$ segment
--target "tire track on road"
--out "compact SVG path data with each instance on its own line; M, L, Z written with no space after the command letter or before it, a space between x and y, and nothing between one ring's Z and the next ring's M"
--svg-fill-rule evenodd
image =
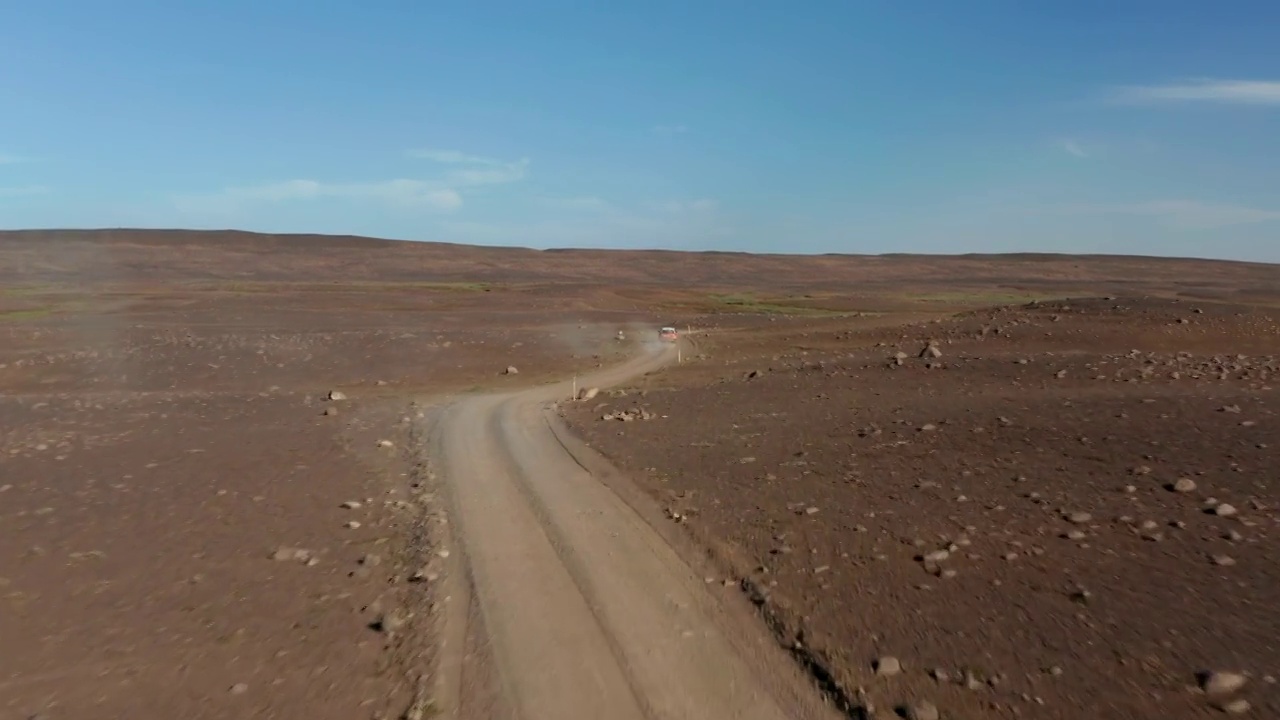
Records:
M461 664L491 663L501 701L520 720L675 719L779 720L790 717L813 717L819 702L788 708L767 689L778 681L759 677L761 658L742 658L715 614L715 601L702 580L631 506L587 471L562 444L543 414L547 405L570 394L568 382L509 394L465 398L444 411L437 442L452 508L454 538L490 652L462 657ZM668 347L588 378L584 387L616 384L674 361L675 349ZM468 708L465 686L457 707Z

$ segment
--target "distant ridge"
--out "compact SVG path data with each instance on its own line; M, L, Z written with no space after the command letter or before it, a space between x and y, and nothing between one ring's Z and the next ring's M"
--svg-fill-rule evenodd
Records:
M1280 297L1280 265L1213 260L1112 255L1075 255L1031 253L942 255L758 254L731 251L623 250L555 248L551 250L381 239L345 235L267 234L233 230L119 229L0 231L0 283L108 283L213 281L218 280L316 282L353 281L442 282L479 282L497 284L581 283L776 289L792 292L805 289L855 291L859 288L958 282L982 286L1015 286L1022 283L1070 288L1073 284L1106 282L1128 291L1155 284Z

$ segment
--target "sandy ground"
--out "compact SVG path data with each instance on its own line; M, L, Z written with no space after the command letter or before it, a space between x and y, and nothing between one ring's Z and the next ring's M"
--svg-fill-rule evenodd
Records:
M791 709L817 691L845 715L928 715L928 700L946 717L1212 717L1249 703L1248 717L1277 715L1277 599L1274 395L1280 267L1222 263L1074 257L808 258L484 249L333 238L118 231L0 235L0 717L426 718L465 703L464 718L557 699L517 689L544 668L517 660L535 632L521 623L542 593L511 603L508 583L522 571L569 599L553 618L612 646L582 656L626 679L634 706L712 698L718 684L689 671L656 690L669 666L634 650L684 648L667 633L640 634L658 587L682 587L692 627L758 687L753 691ZM672 322L700 330L682 362L560 409L573 431L547 425L569 455L513 447L531 426L539 392L491 409L466 398L538 388L624 362L653 326ZM536 526L563 539L527 569L493 547L490 529L529 538L532 528L501 527L484 505L461 532L451 494L474 467L445 443L474 443L499 487L564 498ZM628 532L609 537L570 510L583 502L627 519ZM657 565L598 558L642 539L663 551ZM1206 694L1197 672L1240 672L1243 689ZM648 579L617 598L632 569ZM1116 300L1048 302L1068 294ZM934 339L942 356L916 357ZM585 602L596 623L576 623Z

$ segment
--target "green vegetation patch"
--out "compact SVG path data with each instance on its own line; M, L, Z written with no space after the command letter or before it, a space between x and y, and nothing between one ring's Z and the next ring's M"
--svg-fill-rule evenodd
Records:
M227 292L247 294L289 292L329 292L338 293L361 292L418 291L465 292L489 292L499 287L491 284L479 282L389 281L359 281L320 283L294 282L245 281L232 281L228 282L202 283L194 284L191 289L216 292Z
M710 296L714 311L782 315L791 315L811 317L834 317L863 314L853 310L822 307L816 304L813 298L794 298L790 297L774 298L759 298L752 294L723 294Z
M52 307L6 310L0 310L0 322L17 322L35 320L47 317L52 315L57 311Z

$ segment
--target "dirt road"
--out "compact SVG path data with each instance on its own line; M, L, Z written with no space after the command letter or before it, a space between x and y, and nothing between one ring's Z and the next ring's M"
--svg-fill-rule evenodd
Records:
M458 717L517 717L522 719L751 718L826 717L823 703L776 650L771 652L763 630L731 618L695 572L632 507L584 469L561 443L547 418L547 405L572 393L567 382L515 393L467 398L444 411L437 436L454 514L453 529L468 611L454 613L467 627L468 642L455 644L457 668L452 698L445 698L444 710ZM585 380L591 386L605 386L638 376L674 360L675 350L667 346Z

